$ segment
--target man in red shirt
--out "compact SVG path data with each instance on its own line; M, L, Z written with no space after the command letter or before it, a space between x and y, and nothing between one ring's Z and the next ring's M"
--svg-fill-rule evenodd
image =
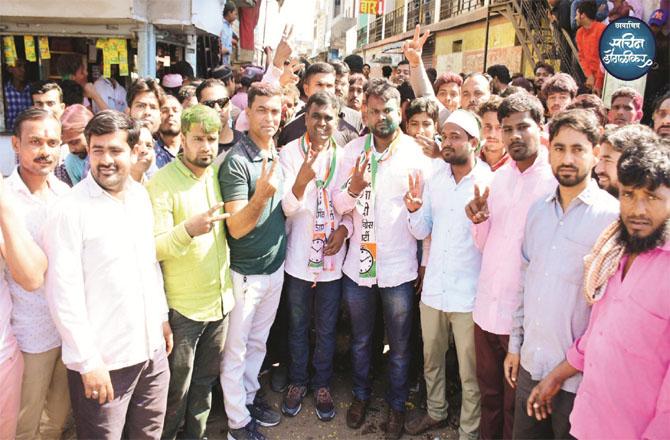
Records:
M599 96L602 89L604 78L604 73L601 69L601 65L599 55L599 42L606 25L595 20L597 8L595 0L584 0L577 6L576 17L577 24L581 27L577 31L576 38L579 61L586 77L586 86L592 88Z

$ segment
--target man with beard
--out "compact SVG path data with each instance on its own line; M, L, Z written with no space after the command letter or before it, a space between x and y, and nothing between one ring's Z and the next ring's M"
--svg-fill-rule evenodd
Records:
M652 122L653 120L653 127L656 133L661 137L666 139L670 138L670 92L668 92L658 98L657 99L653 107Z
M615 124L619 127L630 124L637 124L642 119L643 113L643 97L635 90L629 87L622 87L615 91L611 97L611 106L608 114L609 124Z
M535 65L534 72L534 83L536 94L540 94L543 85L545 81L552 77L555 73L554 67L548 63L540 62Z
M347 414L347 425L354 430L363 424L371 394L370 368L372 349L372 340L377 304L377 290L380 294L390 349L388 372L389 386L386 400L389 406L386 427L386 438L398 439L402 434L406 400L408 396L407 382L411 348L409 342L412 323L414 289L413 284L417 277L417 241L411 234L405 216L400 214L405 210L402 200L407 190L406 182L410 174L422 171L425 177L430 175L430 163L414 140L401 132L400 93L386 79L372 79L369 84L363 109L370 133L353 141L345 147L345 153L337 181L334 202L335 209L342 215L352 213L354 229L343 268L343 299L351 317L352 331L353 399Z
M570 429L569 416L581 376L565 382L554 400L555 410L547 420L539 421L525 413L526 402L532 388L565 358L566 351L575 340L582 335L587 326L590 309L581 292L583 277L583 261L599 235L618 215L618 204L616 199L600 188L591 177L591 171L597 160L600 127L594 115L586 110L576 109L560 113L550 124L550 138L549 161L559 186L548 197L539 199L528 211L522 248L522 271L513 326L504 367L505 377L511 387L516 389L514 421L514 438L568 438Z
M492 92L498 95L502 95L509 85L512 79L509 72L508 68L504 65L500 64L489 66L486 72L492 79L491 84Z
M103 110L90 121L85 130L91 167L89 175L70 191L59 199L47 216L48 231L42 236L49 263L46 285L46 294L51 314L62 339L62 359L67 369L70 395L78 438L120 438L125 429L129 438L160 438L164 419L169 373L167 357L172 348L172 334L167 318L168 311L152 233L154 224L150 200L144 188L129 177L134 152L131 147L139 141L139 124L124 114L111 110Z
M594 170L600 187L607 191L615 197L619 198L619 183L617 175L617 166L619 159L624 151L636 145L642 140L653 134L653 132L649 127L639 124L633 124L624 127L606 130L602 136L600 142L600 158Z
M496 172L490 187L483 190L475 185L474 198L466 207L466 212L474 225L473 232L476 244L482 251L482 263L474 310L477 376L482 398L482 416L480 426L480 434L483 439L496 438L511 438L514 406L514 391L506 382L503 376L503 363L507 350L513 323L512 315L516 307L516 294L521 274L521 244L526 215L530 206L540 197L554 190L556 183L547 158L547 150L541 146L540 140L543 108L538 99L526 93L517 93L505 98L498 109L498 117L502 125L502 140L513 161Z
M668 438L670 433L670 294L668 228L670 217L670 143L651 134L642 141L624 152L618 164L620 199L620 219L608 227L598 239L591 253L585 260L584 298L592 308L587 330L568 350L566 359L532 390L526 408L528 415L542 421L555 412L556 395L567 380L582 371L583 375L570 417L571 435L578 438Z
M571 76L565 73L558 73L545 81L541 91L541 97L545 102L549 119L564 110L570 104L577 94L578 88L577 84Z
M161 122L159 128L158 135L155 143L156 165L158 168L162 168L173 160L180 151L182 142L181 131L181 120L182 106L177 98L171 95L165 95L160 107Z
M16 435L16 439L32 439L41 436L49 438L60 438L70 410L66 370L61 360L61 340L50 313L42 285L37 289L25 289L18 278L16 272L8 271L6 277L12 298L12 327L22 353L24 362L24 375L21 390L21 404ZM68 186L56 178L52 172L58 163L61 141L60 125L52 112L34 108L23 111L16 119L16 135L12 137L12 146L19 159L19 165L5 182L5 191L13 192L14 204L14 213L30 233L34 241L39 242L44 228L48 228L45 216L48 206L69 190Z
M477 113L481 119L482 123L482 130L483 144L480 154L480 158L488 164L492 171L496 171L511 159L502 142L501 135L501 126L498 117L498 109L503 99L498 96L492 95L490 99L479 107Z
M427 410L405 424L407 434L417 435L444 424L448 417L445 387L446 352L449 348L450 333L454 336L463 393L459 432L461 437L473 438L477 436L480 419L480 395L476 377L475 358L474 325L472 314L481 261L481 252L475 245L472 235L462 233L471 226L464 209L477 185L484 187L490 183L492 172L486 163L476 157L480 134L478 121L470 112L458 109L449 116L442 130L443 139L440 151L441 161L433 161L433 178L423 186L421 175L410 176L409 189L404 200L408 212L410 231L417 240L424 240L432 232L431 255L427 267L421 294L420 311L424 358L424 371L427 395Z
M174 335L174 349L169 359L171 373L164 427L162 438L175 439L183 420L183 435L187 438L202 438L205 433L206 423L211 405L211 390L218 378L220 357L225 340L226 318L234 303L223 220L229 215L221 213L223 205L217 178L218 166L211 165L216 156L220 126L219 116L215 110L200 104L183 111L181 125L184 138L183 152L173 161L157 172L146 185L152 202L155 221L154 228L158 260L161 264L169 309L170 324Z
M75 104L66 108L61 118L62 133L61 138L62 143L67 145L69 153L55 170L55 175L61 180L70 186L77 184L85 175L85 171L88 165L87 152L87 144L84 129L88 122L92 119L93 115L87 108L80 104Z

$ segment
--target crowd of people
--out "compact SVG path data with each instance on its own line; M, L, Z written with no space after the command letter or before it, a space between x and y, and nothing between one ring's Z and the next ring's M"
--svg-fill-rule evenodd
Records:
M0 183L0 265L0 438L60 438L72 413L78 438L204 438L212 403L212 389L220 382L230 439L263 440L283 418L298 415L311 392L317 418L326 423L338 415L331 391L337 324L345 313L350 324L352 398L344 418L352 431L363 425L372 395L372 368L382 336L390 348L386 361L386 438L417 435L445 425L449 412L446 396L446 352L456 350L461 391L459 438L668 438L670 434L670 280L665 271L670 263L670 92L658 93L650 107L638 91L625 87L614 92L608 109L598 95L546 62L535 66L533 79L511 74L504 64L467 74L426 69L421 56L426 37L417 26L414 37L403 44L404 62L377 78L359 55L307 65L294 58L287 27L266 68L246 67L238 85L231 67L221 66L207 79L185 78L177 84L148 78L134 80L116 110L82 79L89 101L65 104L61 85L47 80L31 85L29 107L12 116L17 168ZM258 376L268 356L280 362L288 375L273 378L272 388L284 393L279 411L266 403ZM421 364L427 410L405 417L413 364ZM85 66L73 65L72 76L85 78ZM652 126L639 124L646 114Z

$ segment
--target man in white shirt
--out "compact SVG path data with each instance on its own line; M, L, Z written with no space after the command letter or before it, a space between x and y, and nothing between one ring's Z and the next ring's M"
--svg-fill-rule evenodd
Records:
M308 99L305 119L307 133L286 145L279 154L288 189L281 202L285 214L288 240L285 264L285 291L289 313L288 347L291 360L288 373L290 383L281 408L286 416L296 416L301 409L301 404L309 386L314 392L317 418L329 422L335 415L335 407L330 393L335 347L335 330L340 306L342 267L346 252L345 241L353 227L349 214L345 219L333 209L332 198L337 172L344 150L335 143L332 135L337 126L340 105L336 96L328 92L317 92ZM316 344L313 357L314 375L310 381L308 373L310 313L310 302L314 297L314 322L316 326Z
M139 141L140 125L123 114L112 110L99 112L88 124L85 131L91 168L89 175L51 208L47 220L49 228L44 235L45 249L49 259L46 286L46 292L51 312L62 339L62 357L66 367L78 438L120 438L125 427L128 438L160 438L165 414L169 377L167 356L172 348L172 333L167 320L168 310L153 237L153 217L150 199L144 188L129 177L134 151L131 147Z
M14 439L21 400L21 387L24 364L22 355L11 325L12 309L12 301L5 274L10 274L18 286L27 291L35 291L43 285L47 262L46 256L34 240L17 214L18 210L11 189L7 188L0 175L0 252L0 423L0 439ZM54 118L48 111L39 109L30 109L21 114L39 113L43 118ZM15 133L19 133L26 119L24 115L16 118Z
M61 359L61 339L51 317L43 287L29 291L20 285L9 270L5 274L13 301L12 316L12 326L24 359L24 372L21 391L21 404L16 435L16 439L57 438L61 436L70 409L66 370ZM69 187L52 174L58 162L61 143L61 125L49 111L33 108L22 112L16 120L16 135L12 137L12 145L20 163L5 183L7 190L13 192L15 213L35 240L39 242L46 218L47 207L59 197L69 191Z
M127 109L126 96L126 89L113 78L107 78L103 76L100 76L93 85L100 96L107 104L108 108L123 112ZM101 110L95 101L92 103L93 111L95 114Z
M475 116L467 110L458 109L449 116L442 130L443 141L439 152L443 161L435 160L432 179L423 186L422 176L410 177L410 189L405 197L411 233L419 240L425 239L432 231L433 239L421 296L420 311L424 353L424 371L427 393L427 411L408 421L405 427L408 434L417 435L446 423L448 405L446 400L445 355L449 348L450 333L453 333L457 352L460 378L463 392L459 431L462 438L477 438L480 414L480 394L476 376L474 336L474 325L472 313L481 263L481 254L469 232L470 222L465 213L465 207L469 202L476 186L487 187L493 175L488 165L475 155L480 139L479 126Z
M334 197L334 208L341 214L352 213L354 229L343 267L343 298L351 316L352 327L353 399L347 414L347 425L355 430L363 424L371 392L371 383L369 377L372 337L376 305L375 288L380 292L390 350L388 370L389 376L387 438L400 438L404 423L405 402L408 395L408 369L410 358L410 332L412 324L414 283L417 277L417 241L411 234L407 223L403 198L407 190L408 176L420 170L427 177L430 173L430 162L414 139L403 134L399 127L401 119L399 92L386 79L371 80L366 93L366 103L363 110L370 133L351 142L346 146Z

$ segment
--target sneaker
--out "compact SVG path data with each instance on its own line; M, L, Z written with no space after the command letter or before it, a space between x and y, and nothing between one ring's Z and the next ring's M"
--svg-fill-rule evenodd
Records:
M278 393L282 393L286 391L288 387L288 369L285 365L281 364L280 365L271 369L270 385L272 390Z
M315 399L317 404L315 404L317 417L322 421L328 421L332 420L335 416L335 409L332 397L328 388L323 387L318 389Z
M300 412L301 408L302 401L305 396L307 392L306 386L296 385L292 384L288 386L288 390L285 395L282 403L281 410L283 414L292 417L296 416Z
M227 435L227 440L266 440L266 438L263 434L258 431L258 425L253 418L245 427L237 429L229 429Z
M246 406L252 418L255 419L258 424L264 427L272 427L278 425L281 420L281 416L278 412L273 410L271 406L260 397L256 396L252 405L248 405Z

